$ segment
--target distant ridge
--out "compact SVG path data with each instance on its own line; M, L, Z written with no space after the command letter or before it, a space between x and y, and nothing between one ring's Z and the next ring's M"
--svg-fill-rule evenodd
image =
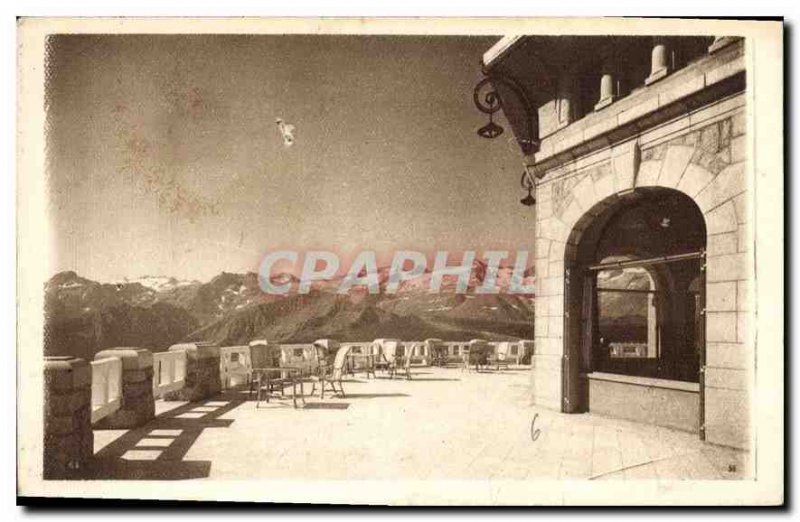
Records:
M430 272L402 284L397 294L369 295L363 287L356 287L347 295L336 294L342 277L316 283L309 294L268 295L259 288L258 274L222 272L207 282L184 281L162 276L146 276L114 283L102 283L81 277L73 271L57 273L45 285L45 354L72 355L90 358L98 351L111 346L138 346L160 352L176 342L202 339L224 344L244 344L255 338L266 338L281 342L306 342L325 337L362 342L382 337L394 337L411 340L438 337L459 340L475 338L498 339L533 338L533 297L505 294L473 295L473 290L483 282L486 272L485 264L478 262L471 276L468 295L454 294L455 278L445 278L442 293L433 294L428 291ZM297 283L298 278L290 274L275 274L271 278L274 284ZM510 268L502 267L497 281L507 281L510 277ZM388 270L381 268L381 287L385 288Z

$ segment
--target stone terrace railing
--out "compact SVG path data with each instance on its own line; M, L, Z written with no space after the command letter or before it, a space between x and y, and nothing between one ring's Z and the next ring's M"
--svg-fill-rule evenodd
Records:
M446 348L446 352L448 357L457 357L468 353L469 347L469 342L452 342L448 341L443 343L442 343Z
M223 389L228 389L239 384L247 383L249 379L249 373L252 368L252 360L251 349L249 345L220 347L220 367L221 385Z
M108 357L91 362L91 422L95 423L120 409L121 403L122 361L119 357Z
M505 358L516 362L516 364L521 364L522 359L533 353L534 342L530 340L522 340L515 342L508 342L506 347L502 347L503 342L487 342L491 350L492 355L497 355L501 352ZM469 342L459 342L447 341L442 343L446 348L447 357L452 360L460 357L469 353Z
M209 398L219 393L222 389L221 380L221 361L220 348L210 343L184 343L172 345L167 352L182 354L185 359L185 375L183 387L165 393L163 399L170 401L197 401Z
M281 351L281 364L288 366L292 366L307 369L313 367L317 362L314 347L312 343L302 343L300 344L279 344Z
M159 398L170 392L176 391L181 389L185 386L186 370L186 353L179 351L153 353L153 366L154 370L153 385L153 394L154 398Z

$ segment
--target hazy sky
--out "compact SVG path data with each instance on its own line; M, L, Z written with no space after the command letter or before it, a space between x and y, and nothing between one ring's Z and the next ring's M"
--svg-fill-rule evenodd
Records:
M86 277L105 282L151 274L205 280L222 271L256 271L265 251L323 249L339 252L344 259L361 250L451 250L532 249L534 210L520 205L521 156L508 126L500 139L486 140L475 135L487 118L473 107L472 88L481 77L479 59L498 38L470 37L242 36L62 36L53 38L49 64L49 179L53 233L52 271L73 270ZM275 123L277 116L296 126L295 145L285 148Z

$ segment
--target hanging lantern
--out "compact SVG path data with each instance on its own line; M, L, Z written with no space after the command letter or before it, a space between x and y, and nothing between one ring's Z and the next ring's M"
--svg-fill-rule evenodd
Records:
M501 135L504 131L503 127L497 124L493 120L493 114L500 110L502 106L500 97L491 84L489 78L483 78L476 86L473 95L475 106L482 112L489 115L489 120L488 124L478 129L477 134L482 137L489 139L495 138ZM481 90L488 85L488 90L481 97Z
M519 201L526 206L531 206L535 205L536 201L532 194L533 188L535 186L531 177L527 171L523 171L523 173L520 182L522 187L526 189L528 192L527 196L526 196Z

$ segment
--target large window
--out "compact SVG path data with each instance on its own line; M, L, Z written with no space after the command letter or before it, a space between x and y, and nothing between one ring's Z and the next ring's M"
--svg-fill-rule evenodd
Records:
M605 262L595 266L585 285L586 300L591 309L584 327L584 342L591 346L590 367L596 371L697 382L702 347L703 317L703 304L702 251L671 256L631 259L622 263L629 266L613 267L613 263Z
M598 233L583 267L582 296L574 296L581 304L580 340L584 370L698 382L703 339L703 271L705 238L704 221L695 204L681 194L671 191L643 192L628 197L628 205L623 205L607 219Z

